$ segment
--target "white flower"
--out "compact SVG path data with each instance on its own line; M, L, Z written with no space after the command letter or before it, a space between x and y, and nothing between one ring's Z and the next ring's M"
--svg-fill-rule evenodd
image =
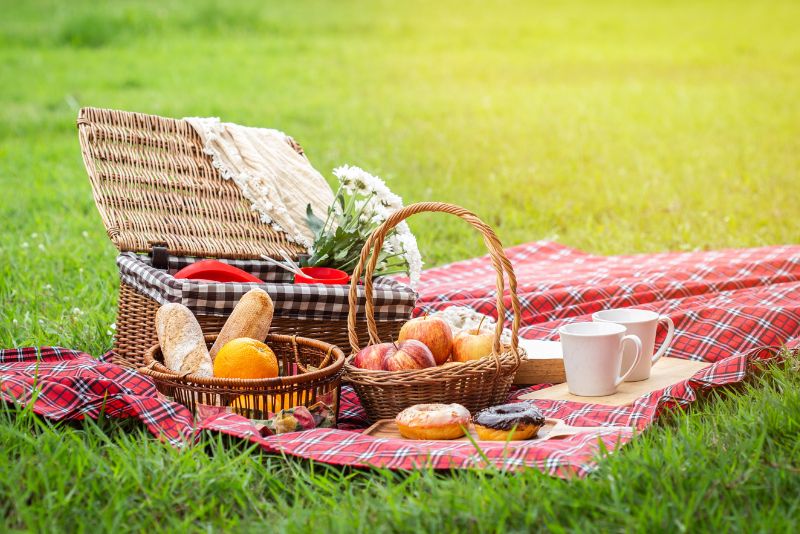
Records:
M78 316L82 315L83 313L81 309L77 307L74 307L71 311L73 315Z
M39 250L44 252L46 249L44 245L45 244L40 243L39 242L38 247Z
M28 242L24 242L20 244L21 248L25 249L29 248L29 246Z
M369 193L369 185L361 176L355 177L354 183L355 191L364 194Z
M52 285L48 284L47 284L43 286L43 288L44 290L49 291L53 289Z
M350 167L346 165L344 166L338 167L333 170L334 177L335 175L339 181L341 187L345 193L353 193L353 179L350 177L349 172Z
M351 166L346 165L336 168L333 172L338 179L344 191L350 193L357 192L365 195L376 194L379 200L387 207L402 206L402 200L398 196L393 194L386 185L384 181L356 166Z
M89 236L89 235L88 231L84 231L86 230L82 231L82 235L84 238L88 238Z
M387 195L383 195L379 197L381 205L386 208L390 208L394 210L397 210L403 207L402 198L390 191Z
M401 249L403 250L408 267L408 271L411 287L416 289L421 275L423 264L416 239L405 221L401 221L395 228L396 234L396 239L393 243L399 243Z
M116 330L116 328L117 328L115 323L111 323L109 326L110 329L112 330Z
M30 235L30 236L32 239L36 239L38 237L38 233L35 232Z
M390 214L390 210L389 210L376 198L372 203L371 207L371 211L373 216L372 220L377 223L381 223L387 219Z
M340 185L336 197L345 196L345 210L337 203L329 210L328 219L335 215L340 223L350 227L357 224L363 231L369 231L382 224L394 213L403 207L402 198L392 192L383 180L355 166L344 165L334 169L333 173L339 181ZM387 270L392 272L407 271L413 288L417 285L422 268L422 262L416 241L406 223L402 222L386 236L382 251L388 259L379 263L378 270ZM329 246L334 239L332 231L327 228L317 239L314 247L319 248L324 244ZM351 265L356 258L347 257L342 264ZM339 247L345 246L344 242L334 244Z
M378 180L375 186L375 193L378 201L382 207L390 209L391 211L395 211L403 207L402 198L389 190L389 189L382 180Z

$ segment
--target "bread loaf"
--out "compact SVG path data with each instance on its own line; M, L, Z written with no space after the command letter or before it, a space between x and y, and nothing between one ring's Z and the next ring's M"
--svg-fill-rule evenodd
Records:
M225 323L220 333L210 351L212 362L221 348L232 339L244 337L255 339L259 341L264 341L269 331L273 316L274 307L272 299L263 289L255 288L246 293L236 305L233 311Z
M186 306L175 303L170 303L160 307L156 314L156 330L164 361L165 367L180 373L189 373L204 377L213 377L213 365L207 349L201 327L193 314Z

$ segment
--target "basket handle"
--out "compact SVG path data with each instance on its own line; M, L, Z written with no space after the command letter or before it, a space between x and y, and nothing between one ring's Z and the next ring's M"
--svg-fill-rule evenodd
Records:
M457 216L466 221L479 231L482 235L496 273L497 300L496 305L498 316L492 353L498 366L500 365L499 356L501 352L501 335L503 330L506 307L503 300L504 288L504 272L508 279L511 306L513 311L511 349L518 363L520 359L518 348L518 333L521 313L517 293L517 283L511 263L506 256L499 239L493 230L473 213L459 206L437 202L422 202L409 205L395 212L370 235L362 249L359 260L352 275L349 297L348 332L351 349L354 354L360 350L358 335L356 331L356 310L359 280L366 264L364 276L365 311L369 336L369 344L380 344L374 314L373 289L373 275L384 240L388 232L410 216L424 212L441 212ZM373 248L376 253L372 254Z

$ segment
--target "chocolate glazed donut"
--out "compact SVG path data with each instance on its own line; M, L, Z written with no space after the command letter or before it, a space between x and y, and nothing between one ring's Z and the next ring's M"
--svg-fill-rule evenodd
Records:
M487 408L477 413L473 418L473 424L480 440L501 441L531 439L545 423L545 418L541 411L528 401L518 403L511 403Z

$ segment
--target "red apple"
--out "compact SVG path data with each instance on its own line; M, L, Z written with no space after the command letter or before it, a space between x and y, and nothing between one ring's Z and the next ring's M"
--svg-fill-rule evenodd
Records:
M394 352L397 350L393 343L382 343L368 346L360 350L356 355L353 361L353 365L358 368L374 370L383 370L383 360L388 352Z
M454 337L453 343L452 360L456 362L464 362L479 359L491 355L494 342L494 333L488 330L473 329L460 332Z
M437 365L443 364L449 357L451 353L453 342L453 338L451 329L447 323L438 317L423 316L410 320L403 325L399 333L399 341L414 340L420 341L429 348Z
M410 370L427 368L435 366L436 362L429 348L421 342L416 340L408 340L397 343L394 351L390 350L386 354L383 361L383 369L389 371Z

